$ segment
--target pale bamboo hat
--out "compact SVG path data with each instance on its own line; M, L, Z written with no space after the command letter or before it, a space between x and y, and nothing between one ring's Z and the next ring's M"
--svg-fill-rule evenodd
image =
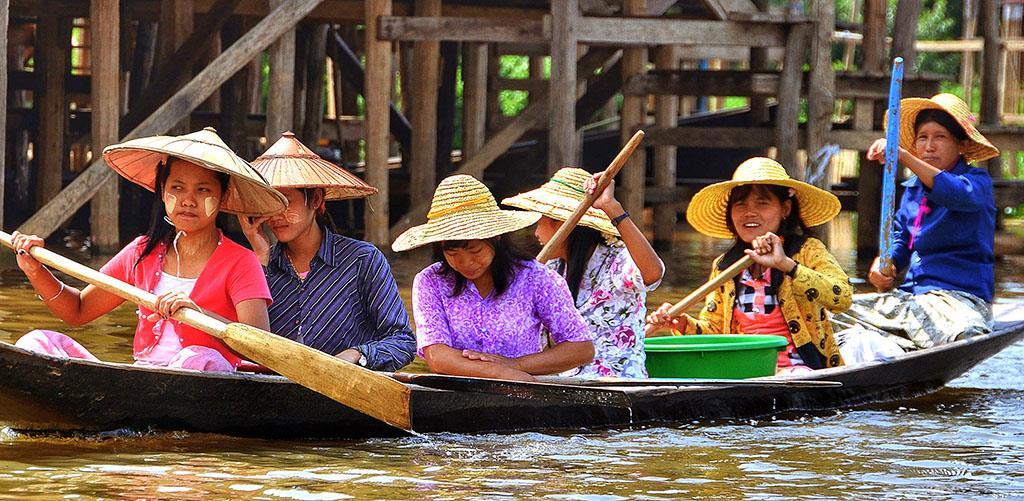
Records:
M900 146L907 150L916 152L914 122L921 111L928 109L936 109L946 112L961 126L968 137L971 144L960 152L968 162L980 162L998 156L1000 152L976 127L976 118L971 112L970 108L965 102L955 95L947 93L942 93L929 98L906 98L901 100L899 140ZM887 127L887 113L882 125Z
M733 234L727 226L727 207L729 196L734 188L745 185L764 184L783 186L791 188L800 208L799 216L807 227L811 227L823 224L834 218L841 211L841 203L835 195L806 183L791 178L780 163L770 158L753 157L740 164L735 171L732 180L713 184L702 189L692 198L686 211L687 222L702 234L718 238L734 238Z
M426 223L409 229L401 234L391 246L394 251L404 251L432 243L453 240L487 239L527 227L537 222L541 216L540 213L500 210L492 194L484 184L469 175L457 175L446 178L438 185L432 200Z
M361 198L376 194L378 190L342 168L321 158L298 140L292 132L288 131L266 151L252 162L252 166L275 188L320 188L325 190L325 200L337 200Z
M173 156L217 172L228 174L230 179L220 207L221 211L250 216L267 216L282 212L287 207L287 199L279 192L270 186L262 176L247 162L238 156L226 145L213 128L208 128L182 136L154 136L135 139L108 146L103 151L103 158L110 167L127 179L151 191L155 191L157 166Z
M558 170L550 180L538 188L503 200L502 204L537 213L561 221L566 221L573 213L585 196L584 185L592 176L589 172L579 168L564 167ZM579 224L610 235L619 236L618 231L604 212L591 207L586 211Z

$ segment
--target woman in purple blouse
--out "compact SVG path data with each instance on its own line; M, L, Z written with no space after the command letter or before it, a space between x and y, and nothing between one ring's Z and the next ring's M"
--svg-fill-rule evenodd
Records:
M540 214L500 210L487 187L468 175L451 176L440 183L433 198L427 223L410 229L397 238L392 247L397 252L434 243L443 255L442 260L427 267L415 277L412 297L418 349L432 371L438 373L530 381L537 375L557 373L589 363L594 357L593 336L575 307L564 279L556 273L517 251L509 244L507 233L535 224ZM544 351L542 327L549 332L554 346Z

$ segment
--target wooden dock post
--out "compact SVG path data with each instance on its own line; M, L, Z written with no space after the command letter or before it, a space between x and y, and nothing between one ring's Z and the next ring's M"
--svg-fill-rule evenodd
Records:
M6 138L7 94L7 47L8 43L7 36L9 17L9 0L0 0L0 227L7 228L4 224L4 216L6 165Z
M39 125L39 136L36 141L34 151L37 164L37 176L35 205L37 209L56 197L61 190L64 165L67 154L64 134L68 111L65 89L65 78L69 72L70 32L70 19L48 14L40 19L37 27L36 40L37 55L35 59L36 69L42 77L38 81L42 87L34 95L34 107L38 107Z
M577 75L576 71L577 51L576 27L580 14L578 0L552 0L551 5L552 30L550 47L551 53L551 74L549 82L549 118L547 168L549 176L562 167L578 165L580 150L576 128L575 108L577 95ZM538 70L536 75L531 71L531 80L539 80L542 76Z
M620 198L625 209L630 212L638 226L643 227L644 192L646 177L646 149L641 145L631 156L624 166L620 176L622 191ZM621 144L625 144L634 133L645 125L646 113L646 96L625 95L623 99L621 114ZM643 73L648 60L648 51L646 47L630 47L623 49L622 62L623 82L628 82L632 76ZM643 16L647 9L647 0L623 0L623 12L625 16Z
M832 38L835 22L835 7L834 0L813 0L812 13L815 21L811 39L811 60L807 91L808 97L808 114L806 150L809 160L827 143L832 126L832 117L835 107L835 73L832 67ZM830 173L831 167L826 165L824 174L816 184L819 188L829 189ZM806 171L805 176L812 174Z
M906 62L907 70L916 71L916 46L915 46L921 8L921 0L899 0L896 11L892 50L890 60L896 57L903 57Z
M300 138L308 145L316 145L322 134L321 130L324 118L324 106L326 59L326 50L329 25L325 24L319 24L310 27L309 48L305 58L305 87L304 98L302 102L302 122L295 124L301 127Z
M462 125L463 131L462 154L463 159L471 158L479 151L486 139L487 101L487 79L488 45L483 43L464 43L462 66L463 90L463 118Z
M411 112L412 132L412 144L410 154L410 202L411 206L429 202L437 182L436 169L438 121L438 106L440 51L440 42L426 40L413 42L412 86L403 89L403 94L411 93L412 108ZM441 0L415 0L415 16L420 17L441 17Z
M295 49L296 40L295 29L291 28L272 44L269 50L269 75L265 131L268 145L273 144L282 133L294 129ZM275 8L287 4L289 0L271 0L270 7Z
M120 10L118 0L90 0L90 34L92 42L91 129L93 159L99 158L104 147L117 142L119 138L120 102ZM120 248L119 225L119 178L113 178L104 182L92 199L90 221L93 249L102 254L111 254Z
M800 147L799 112L800 98L803 75L803 68L809 28L807 24L792 24L788 29L782 73L780 77L776 121L776 139L777 153L776 158L792 175L796 175L797 152Z
M768 101L768 96L752 96L750 99L751 121L751 125L760 126L769 123L771 119ZM749 66L752 71L765 71L769 69L769 51L767 47L752 47L750 50L750 59ZM768 0L754 0L753 2L759 12L768 12L769 8Z
M183 45L193 32L194 24L194 6L192 1L172 0L160 0L159 24L157 29L158 45L158 67L163 75L166 68L174 67L178 63L172 60L177 49ZM167 133L172 135L190 132L190 120L186 117L168 131ZM185 82L189 81L191 77L190 68L186 68L176 75L177 80L172 88L178 88Z
M660 250L670 250L672 247L678 207L676 203L665 203L654 206L654 237L653 244ZM658 188L671 189L676 188L677 147L668 145L654 147L654 183ZM679 96L659 94L656 98L655 120L657 128L669 128L677 126L679 106ZM671 45L658 47L655 52L655 65L658 70L678 70L678 49Z
M1000 0L981 0L982 33L984 38L984 49L982 57L982 86L980 111L981 115L981 123L988 125L1000 125L1001 119L1003 70L1002 43L1000 32ZM987 161L987 169L993 180L1002 178L1002 161L1000 157L996 157ZM1002 217L997 209L997 229L1002 227Z
M365 105L365 150L366 182L379 190L378 194L369 198L372 209L365 212L365 239L383 249L389 249L389 208L388 163L389 141L389 108L392 84L391 77L391 41L378 39L379 17L392 15L392 0L366 0L364 4L365 14L365 49L366 65L364 99Z
M857 254L862 259L875 257L879 247L879 235L881 195L881 167L879 163L868 160L862 152L859 159L857 210L858 217L857 232ZM885 0L867 0L864 5L864 43L862 47L863 55L861 67L866 73L881 71L885 57L884 37L886 30L886 9ZM854 129L860 131L870 131L874 129L875 101L868 99L857 99L854 103Z

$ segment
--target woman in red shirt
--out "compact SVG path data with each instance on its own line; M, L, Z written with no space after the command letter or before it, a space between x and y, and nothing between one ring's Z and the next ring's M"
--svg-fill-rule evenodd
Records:
M135 239L102 267L101 272L158 295L155 311L140 307L133 346L135 364L214 371L233 371L241 359L217 339L168 317L182 307L190 307L268 330L267 306L271 297L260 265L254 253L224 237L215 223L220 211L263 216L284 210L284 197L270 187L245 161L234 155L211 128L184 136L143 138L105 148L104 159L117 173L159 194L154 200L148 233ZM43 246L42 238L15 232L14 241L18 264L50 311L70 325L86 324L123 304L124 299L89 284L82 291L61 282L26 251L33 246ZM35 330L20 338L16 346L50 355L96 360L87 350L71 338L57 332Z

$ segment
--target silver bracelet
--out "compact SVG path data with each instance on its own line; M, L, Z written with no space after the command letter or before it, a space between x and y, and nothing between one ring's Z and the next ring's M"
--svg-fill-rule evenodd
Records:
M47 303L51 302L61 295L64 291L66 287L66 285L62 282L60 282L61 286L59 290L54 296L47 300L44 300L40 295L36 294L36 296L39 300L45 302L43 303Z

